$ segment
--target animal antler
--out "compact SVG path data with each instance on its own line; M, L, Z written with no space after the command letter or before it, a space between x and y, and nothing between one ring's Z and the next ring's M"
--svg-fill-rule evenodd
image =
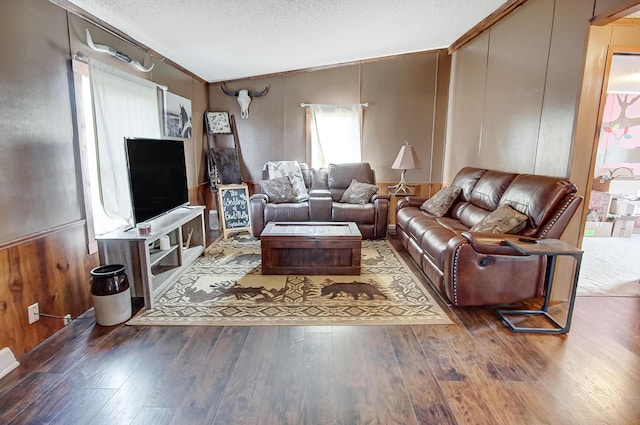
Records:
M225 87L224 83L221 83L220 88L221 86L221 89L225 94L229 96L233 96L237 97L239 95L240 91L241 90L233 91L229 90ZM270 87L270 85L260 92L256 92L248 91L248 95L251 97L259 97L263 96L269 91Z
M259 97L263 96L269 91L270 87L270 85L269 85L261 92L249 92L249 96L254 97Z
M137 61L126 54L115 49L109 46L98 44L94 44L89 32L88 27L86 30L87 45L92 49L96 51L108 54L128 64L142 72L148 72L152 70L155 64L153 64L148 68L144 68L144 66Z
M225 94L229 96L233 96L237 97L239 93L239 91L233 91L227 90L225 87L223 82L220 87Z

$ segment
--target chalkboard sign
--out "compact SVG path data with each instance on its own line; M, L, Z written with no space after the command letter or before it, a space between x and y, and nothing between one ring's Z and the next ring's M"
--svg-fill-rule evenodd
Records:
M235 231L251 231L251 225L249 211L249 196L247 186L243 184L238 184L234 185L220 185L218 188L218 206L220 213L223 233L225 240L229 233Z

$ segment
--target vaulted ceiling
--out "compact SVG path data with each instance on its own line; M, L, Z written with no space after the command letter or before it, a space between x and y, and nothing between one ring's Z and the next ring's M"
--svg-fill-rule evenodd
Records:
M506 2L501 0L212 0L67 0L81 9L179 65L208 82L223 81L295 70L333 65L347 62L447 47Z

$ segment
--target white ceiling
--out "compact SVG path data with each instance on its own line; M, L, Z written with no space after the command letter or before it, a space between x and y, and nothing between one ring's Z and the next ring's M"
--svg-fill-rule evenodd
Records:
M330 65L366 59L447 47L507 1L500 0L212 0L69 0L70 2L207 81L214 82Z

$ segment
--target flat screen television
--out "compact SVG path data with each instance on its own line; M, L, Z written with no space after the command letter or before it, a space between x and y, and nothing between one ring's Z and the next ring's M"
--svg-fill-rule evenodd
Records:
M188 193L184 146L183 141L139 138L125 138L125 144L134 220L136 224L150 220L174 209L188 204Z

